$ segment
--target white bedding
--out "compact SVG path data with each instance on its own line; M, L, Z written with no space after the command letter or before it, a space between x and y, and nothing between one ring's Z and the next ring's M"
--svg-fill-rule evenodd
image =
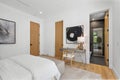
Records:
M0 80L59 80L60 78L60 73L57 67L53 61L43 58L29 55L19 55L21 56L17 56L6 59L0 60Z
M20 55L22 56L18 56L10 58L10 60L12 60L17 63L21 65L21 66L25 68L32 73L33 77L33 80L53 80L54 76L56 79L57 80L61 79L60 78L60 73L56 65L53 61L43 58L29 55Z
M0 80L32 80L32 76L31 73L19 65L8 59L3 59L5 60L0 60Z

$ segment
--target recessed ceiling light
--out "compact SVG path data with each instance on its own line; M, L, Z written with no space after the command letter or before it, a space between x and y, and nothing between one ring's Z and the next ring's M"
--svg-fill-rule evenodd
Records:
M41 11L38 13L42 14L44 12Z

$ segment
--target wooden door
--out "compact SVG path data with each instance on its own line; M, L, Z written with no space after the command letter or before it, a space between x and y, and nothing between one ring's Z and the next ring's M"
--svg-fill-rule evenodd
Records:
M55 57L59 59L62 59L62 51L61 53L60 49L63 48L63 21L58 21L60 22L56 22L55 25Z
M106 65L109 65L109 11L107 11L104 18L104 26L105 24L104 29L104 47L105 61Z
M40 45L39 40L39 31L40 25L39 24L34 22L30 22L30 53L31 55L38 56L40 51L39 48L40 50L39 45Z

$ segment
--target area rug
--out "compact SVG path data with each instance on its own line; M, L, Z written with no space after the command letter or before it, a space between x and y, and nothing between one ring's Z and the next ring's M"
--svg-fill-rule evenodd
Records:
M65 71L60 80L102 80L101 76L102 75L98 74L88 71L77 68L72 67L68 66L66 66L65 69Z

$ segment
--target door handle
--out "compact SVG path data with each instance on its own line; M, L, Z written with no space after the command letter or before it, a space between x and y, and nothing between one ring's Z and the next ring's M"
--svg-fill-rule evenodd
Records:
M32 46L32 44L29 45Z

